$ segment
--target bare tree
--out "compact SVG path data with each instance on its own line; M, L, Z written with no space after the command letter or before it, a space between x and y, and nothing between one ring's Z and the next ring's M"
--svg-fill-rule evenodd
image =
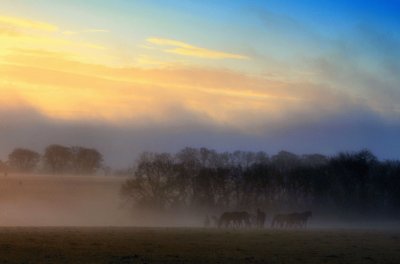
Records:
M228 153L219 153L213 150L205 149L186 148L175 154L159 153L144 153L132 170L133 178L126 181L121 190L122 194L137 204L154 208L171 208L176 206L206 210L213 210L249 208L254 210L258 207L268 211L315 209L320 212L334 213L339 216L368 214L376 216L378 212L387 216L400 216L400 161L381 162L368 150L340 153L331 157L327 157L319 154L297 155L283 150L270 158L263 152L255 153L239 151Z
M125 182L121 190L122 195L129 199L132 199L137 205L160 209L164 209L174 205L178 197L179 191L176 183L178 172L175 166L171 155L164 153L159 154L151 153L143 153L137 163L137 168L134 175L134 178Z

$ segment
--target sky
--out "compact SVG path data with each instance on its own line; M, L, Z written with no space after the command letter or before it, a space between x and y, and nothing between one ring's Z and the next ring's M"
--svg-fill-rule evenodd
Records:
M48 144L80 145L97 148L104 154L106 163L114 167L128 167L142 151L176 151L186 146L213 148L220 151L244 150L265 151L271 154L283 149L297 153L319 153L331 155L339 151L351 151L368 148L382 159L400 159L400 147L400 1L382 0L235 0L184 0L116 0L112 1L96 0L1 0L0 5L0 159L5 159L14 147L28 147L41 152Z

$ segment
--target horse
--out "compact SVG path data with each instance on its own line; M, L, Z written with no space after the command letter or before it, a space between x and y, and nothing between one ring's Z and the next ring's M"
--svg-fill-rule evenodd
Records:
M248 212L244 211L240 212L238 212L237 217L239 221L240 225L239 226L243 225L245 227L249 227L251 226L250 215Z
M304 211L306 212L298 213L293 213L288 215L287 218L287 226L290 227L306 228L308 219L312 216L312 212L310 211Z
M250 227L250 216L248 212L243 211L241 212L224 212L220 217L218 223L218 227L224 227L226 228L232 226L230 227L235 227L239 228L243 226Z
M275 215L271 224L271 228L273 228L276 226L282 228L306 228L308 219L312 216L312 212L310 211L306 211L302 213L296 213L298 212L287 214L281 214Z
M306 211L304 212L300 214L299 213L298 220L300 229L301 228L307 228L307 223L309 218L312 217L312 212L310 211Z
M286 217L286 226L287 228L291 228L300 227L300 221L301 217L299 213L295 212L296 213L287 214Z
M233 224L233 220L232 213L230 212L224 212L220 217L218 220L218 226L219 228L223 227L227 228L228 227L232 224Z
M272 221L271 224L271 228L276 228L274 227L280 228L284 228L287 223L287 215L283 214L278 214L274 216Z

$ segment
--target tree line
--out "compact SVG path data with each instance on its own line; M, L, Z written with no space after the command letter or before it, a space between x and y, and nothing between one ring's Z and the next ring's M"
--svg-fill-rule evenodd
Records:
M67 147L62 145L52 144L45 148L43 155L31 149L23 148L15 148L8 156L8 161L0 161L0 170L7 171L9 170L18 172L29 173L39 170L56 174L70 173L79 174L94 174L98 169L102 167L103 155L97 150L93 148L88 148L80 146Z
M122 186L120 194L136 206L161 210L182 209L200 209L208 211L235 210L254 210L259 207L271 212L312 209L317 211L352 216L374 215L387 216L400 216L400 161L381 161L367 149L356 152L341 152L330 157L319 154L299 155L285 151L270 156L263 152L250 152L240 151L220 153L206 148L186 148L176 153L143 153L131 170L132 176Z

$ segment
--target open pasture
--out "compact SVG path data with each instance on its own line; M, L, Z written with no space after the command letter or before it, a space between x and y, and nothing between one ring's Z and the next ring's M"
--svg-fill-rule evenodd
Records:
M227 230L192 228L150 228L104 227L3 227L0 230L0 263L394 263L400 263L400 233L387 231L315 230L296 231L292 230Z

